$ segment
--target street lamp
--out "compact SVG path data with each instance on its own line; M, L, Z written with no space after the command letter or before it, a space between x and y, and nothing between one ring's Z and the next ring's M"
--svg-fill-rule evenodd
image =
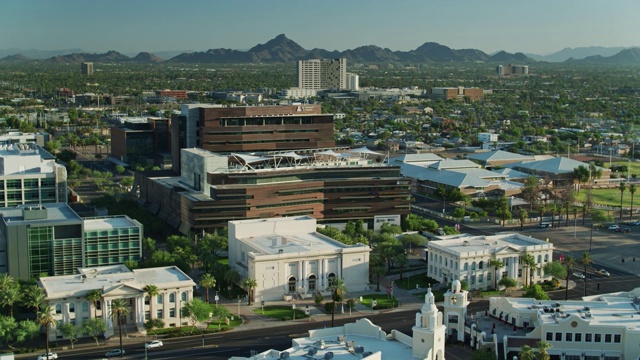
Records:
M443 215L445 215L446 211L446 197L444 193L442 194L443 198Z
M295 322L295 317L296 313L295 308L296 310L296 305L294 304L292 304L293 315L293 319Z
M238 299L237 307L238 309L237 314L238 312L238 318L240 318L240 304L242 300L240 299Z

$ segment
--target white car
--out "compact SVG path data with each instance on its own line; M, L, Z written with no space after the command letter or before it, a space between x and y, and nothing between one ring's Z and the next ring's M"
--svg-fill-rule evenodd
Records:
M581 279L585 279L585 275L583 273L579 272L574 272L572 275L577 278Z
M609 225L607 229L610 230L617 230L621 227L619 225L615 225L616 224L612 225Z
M159 340L154 340L150 342L145 344L145 348L148 349L161 347L163 346L163 342Z
M58 355L55 353L50 352L48 353L48 357L47 359L47 354L39 355L37 358L37 360L48 360L46 359L53 360L58 359Z
M119 349L113 349L105 354L105 357L110 358L108 357L113 357L120 356L121 354L121 350ZM122 355L124 355L126 353L125 350L122 350Z
M610 273L607 270L603 269L599 269L601 270L597 270L594 272L598 275L606 277L610 277Z

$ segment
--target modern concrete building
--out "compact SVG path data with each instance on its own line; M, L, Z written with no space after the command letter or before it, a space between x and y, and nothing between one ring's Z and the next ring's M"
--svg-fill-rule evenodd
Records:
M182 317L183 304L192 300L195 283L191 278L175 266L129 270L125 265L110 265L112 266L80 267L74 275L43 277L38 280L38 285L44 289L47 303L51 308L58 325L52 325L49 334L49 341L62 340L64 335L58 330L60 325L70 323L80 327L83 322L96 317L103 319L107 325L106 338L112 337L119 327L114 322L111 311L111 302L115 299L123 299L127 301L130 311L123 319L123 329L134 325L134 331L145 333L143 323L151 318L163 319L165 327L174 327L188 324L187 319ZM159 294L151 298L144 291L145 285L154 285L159 289ZM95 303L87 299L87 293L92 290L100 291L102 298Z
M522 345L528 345L535 349L537 341L544 340L552 346L547 351L552 359L569 360L609 360L638 359L640 355L640 334L637 330L640 325L640 287L629 291L585 297L581 300L557 301L522 298L496 297L490 299L488 312L491 317L506 322L518 329L522 328L526 330L525 336L507 335L504 339L504 360L510 359L519 352Z
M499 134L494 133L482 132L483 133L478 133L478 140L482 142L491 142L489 143L497 142L499 137Z
M545 264L552 261L553 249L553 244L548 242L519 234L513 233L483 236L472 236L465 234L439 237L439 240L432 240L427 245L428 276L446 284L450 281L457 280L465 280L471 290L485 290L493 288L502 277L509 277L515 279L521 284L538 283L549 277L542 270ZM528 268L522 261L522 257L526 255L532 255L536 264L536 268ZM502 268L496 269L488 264L492 260L500 260L503 264Z
M484 94L484 90L480 88L467 88L460 86L462 87L439 87L431 88L430 94L432 99L436 100L440 99L444 101L453 100L462 100L466 97L473 101L479 100L483 98Z
M185 105L181 105L181 115L173 116L171 125L173 168L175 172L180 172L180 149L195 147L214 152L227 153L237 152L278 151L296 150L316 148L330 148L335 146L333 135L333 114L322 114L320 105L301 104L295 105L228 107L223 107L216 105Z
M420 311L416 313L415 324L412 329L412 337L394 329L388 334L372 323L369 319L365 318L337 327L309 330L309 337L292 339L292 347L283 351L277 350L269 350L251 357L233 357L229 360L288 359L294 360L325 359L345 360L350 359L376 360L391 359L403 359L445 360L445 335L446 327L443 323L443 315L436 307L433 294L429 288L425 296L425 302Z
M498 65L496 68L496 73L498 76L521 75L528 75L529 73L529 67L526 65L516 65L510 64L508 65Z
M298 82L297 87L303 89L317 89L336 90L347 89L347 80L356 85L357 80L349 81L351 80L347 75L346 71L347 65L347 61L344 57L337 59L317 59L299 60L297 64L297 74Z
M15 279L28 280L41 275L63 275L72 274L79 267L120 264L128 260L137 260L141 258L143 231L143 226L138 222L124 215L89 218L82 219L65 203L51 203L33 206L22 205L15 207L0 209L0 273L6 272Z
M89 75L87 76L93 75L94 71L93 63L91 62L83 62L81 65L81 70L83 75Z
M67 175L65 166L56 163L56 158L41 147L34 143L12 143L8 144L0 144L0 207L11 207L19 205L35 205L54 202L66 202L68 194L67 189ZM14 141L15 137L6 137L7 141Z
M255 299L268 300L276 300L311 297L315 292L328 293L333 279L343 279L348 290L355 292L367 290L369 279L369 246L363 244L347 245L316 232L316 220L307 216L252 220L230 221L228 230L229 256L229 267L239 272L243 277L257 280L257 286L254 290Z
M151 161L162 168L171 168L171 136L170 129L171 120L167 118L150 117L145 119L141 122L124 120L117 125L110 128L111 136L111 149L110 156L122 162L129 163L133 161L144 162Z
M410 208L410 180L400 175L400 167L386 164L386 156L362 148L338 152L314 149L303 152L276 152L257 155L239 154L225 155L198 149L183 149L181 176L173 176L168 172L136 173L134 177L134 190L138 195L139 203L184 234L197 234L225 226L229 220L255 219L307 215L317 219L321 223L342 227L349 221L363 220L366 227L374 229L392 216L399 226L401 216L408 215Z

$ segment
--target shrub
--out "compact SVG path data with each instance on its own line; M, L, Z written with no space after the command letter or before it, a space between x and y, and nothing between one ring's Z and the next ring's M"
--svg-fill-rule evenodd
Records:
M324 304L325 312L330 313L332 312L333 308L333 302L327 302Z
M321 304L323 300L323 296L320 294L316 294L314 297L314 301L317 306L321 305Z

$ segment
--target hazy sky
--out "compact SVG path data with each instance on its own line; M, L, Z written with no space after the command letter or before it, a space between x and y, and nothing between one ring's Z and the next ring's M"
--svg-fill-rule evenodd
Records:
M395 0L391 1L369 0L149 0L0 0L0 49L12 48L50 50L77 48L93 52L112 50L128 53L170 50L204 50L215 48L247 49L283 33L306 49L320 48L341 51L363 45L375 45L393 50L412 50L429 41L437 42L455 49L474 48L490 53L499 50L548 54L566 47L597 46L640 46L640 0Z

